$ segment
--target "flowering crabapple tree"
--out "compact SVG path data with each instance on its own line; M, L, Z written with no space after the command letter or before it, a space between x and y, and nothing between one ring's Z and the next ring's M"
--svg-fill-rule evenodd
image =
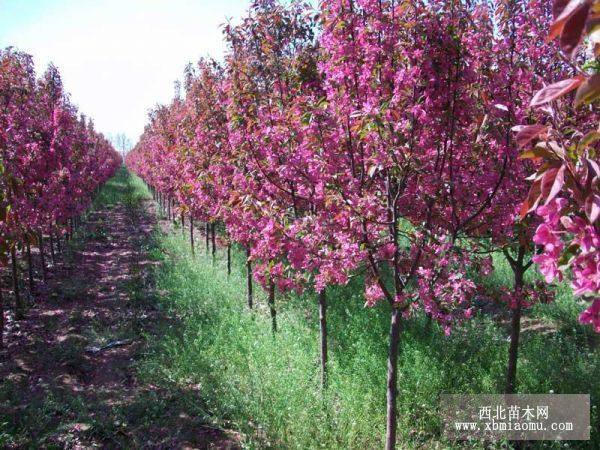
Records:
M550 65L559 74L566 70L566 65L558 58L550 45L540 43L537 37L549 24L549 8L545 1L533 0L497 0L490 4L491 9L480 9L476 48L469 50L477 53L480 65L477 69L484 113L479 134L473 148L478 156L460 169L461 180L469 180L458 192L464 194L464 198L450 202L459 209L451 215L459 217L470 210L469 203L476 199L488 196L479 215L467 214L462 230L463 237L477 238L477 243L468 242L471 251L502 253L513 273L513 286L501 286L502 297L511 312L510 342L505 392L511 393L515 391L522 311L537 301L548 301L552 294L541 284L526 283L525 274L532 264L532 239L535 217L519 218L518 203L529 187L525 177L533 168L530 162L519 158L519 147L511 128L514 124L537 119L529 107L529 100L536 87L541 87ZM482 268L489 271L490 260ZM501 165L494 164L494 160L502 161ZM529 71L523 71L521 67L528 67ZM485 67L495 67L489 72ZM489 30L486 37L484 29Z
M494 42L495 25L490 21L491 11L484 6L441 2L413 3L336 1L323 4L322 60L328 115L335 118L332 128L325 133L327 172L324 176L330 203L337 212L338 227L347 230L346 248L357 249L371 272L365 292L368 306L385 299L391 307L390 343L388 361L387 425L386 448L393 448L396 438L397 367L402 317L419 307L441 324L448 333L454 321L470 316L469 299L476 286L466 275L464 267L483 264L476 252L463 251L457 239L481 235L490 208L500 191L511 158L506 140L510 122L499 113L507 112L507 106L496 107L497 98L485 98L490 90L505 100L507 88L506 78L488 74L496 49L488 43ZM498 136L494 135L498 121L505 132Z
M248 16L236 27L228 26L225 31L230 50L227 57L228 79L227 106L230 142L233 151L231 203L235 208L235 214L229 216L226 223L234 239L245 244L249 250L249 257L256 262L254 269L255 276L268 290L273 331L277 328L275 302L275 289L288 290L301 287L305 281L305 270L294 270L295 247L290 231L298 221L310 214L312 204L305 192L314 179L306 176L304 161L298 151L303 139L297 114L298 110L291 106L303 95L302 88L309 86L300 79L309 52L314 51L314 21L306 6L299 1L283 6L272 0L261 0L253 3Z

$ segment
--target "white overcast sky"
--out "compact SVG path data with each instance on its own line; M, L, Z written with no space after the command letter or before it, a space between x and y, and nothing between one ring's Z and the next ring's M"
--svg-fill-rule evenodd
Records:
M235 21L247 10L250 0L0 0L0 47L13 46L34 56L38 73L42 73L48 62L53 62L60 70L66 88L82 112L93 118L97 129L106 134L124 133L135 143L143 130L148 110L157 103L167 103L174 95L174 81L181 78L186 64L204 56L222 57L224 49L221 26L228 19Z

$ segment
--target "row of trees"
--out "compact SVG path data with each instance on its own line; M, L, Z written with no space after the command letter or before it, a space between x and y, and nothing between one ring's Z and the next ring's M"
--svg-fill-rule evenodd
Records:
M514 284L503 287L503 296L513 315L505 392L515 392L521 309L551 297L546 287L529 285L524 278L535 251L532 239L541 218L518 213L530 186L527 176L539 167L539 149L521 159L519 150L541 134L531 136L529 127L513 130L514 124L577 124L582 130L597 127L597 110L564 104L558 115L554 97L542 102L544 108L530 108L530 98L554 76L558 81L571 76L574 64L542 39L553 20L548 2L537 0L491 0L486 2L373 0L322 0L318 12L299 2L281 4L275 0L256 0L239 25L224 28L228 51L223 64L205 58L185 71L185 95L153 111L141 140L127 158L127 165L142 177L169 208L176 201L181 213L204 223L214 239L216 223L225 230L224 241L240 243L248 252L248 307L252 307L252 274L267 290L274 332L277 328L275 291L315 290L320 313L322 382L327 385L326 287L344 283L359 270L365 270L365 305L389 304L390 318L387 394L387 449L393 448L396 440L397 367L403 322L420 308L448 332L454 324L471 316L470 298L483 287L477 281L492 271L491 254L503 254L514 273Z
M0 50L0 265L5 266L11 262L16 303L15 313L16 319L23 318L25 306L19 291L17 256L19 251L24 253L28 259L30 287L34 287L30 245L39 245L42 266L45 277L44 236L49 236L53 255L54 249L52 239L67 233L72 229L73 223L88 206L98 187L114 173L121 163L121 159L106 139L94 129L92 122L78 113L64 89L58 70L52 64L41 77L37 78L31 56L10 48ZM4 313L0 311L0 336L3 329Z

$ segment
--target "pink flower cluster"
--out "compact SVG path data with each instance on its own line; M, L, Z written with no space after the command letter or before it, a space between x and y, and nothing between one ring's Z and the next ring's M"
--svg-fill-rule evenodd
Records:
M555 280L562 281L563 275L558 266L558 262L564 250L564 245L561 239L561 234L564 233L561 222L561 212L567 202L563 199L555 199L549 205L538 208L537 214L542 217L544 221L537 229L533 238L536 245L543 247L543 253L533 257L534 262L538 265L547 282L550 283Z
M597 227L576 213L570 213L567 208L568 202L563 198L557 198L548 204L537 209L537 214L542 217L543 223L537 228L534 238L535 243L543 248L542 253L533 257L548 283L556 280L561 281L568 271L575 296L593 297L592 304L579 318L582 323L592 324L596 331L600 331L600 321L598 301L596 297L600 291L600 237ZM565 243L569 243L567 249Z

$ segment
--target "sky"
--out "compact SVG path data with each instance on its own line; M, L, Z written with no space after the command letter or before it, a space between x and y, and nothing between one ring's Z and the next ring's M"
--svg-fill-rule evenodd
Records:
M235 22L247 10L250 0L0 0L0 47L12 46L33 56L38 73L42 73L50 61L59 68L64 84L72 99L82 112L93 119L97 129L107 135L126 134L134 144L143 130L149 109L158 103L167 103L173 98L175 81L181 78L186 64L197 61L201 56L211 56L220 59L225 49L220 26L230 19Z

